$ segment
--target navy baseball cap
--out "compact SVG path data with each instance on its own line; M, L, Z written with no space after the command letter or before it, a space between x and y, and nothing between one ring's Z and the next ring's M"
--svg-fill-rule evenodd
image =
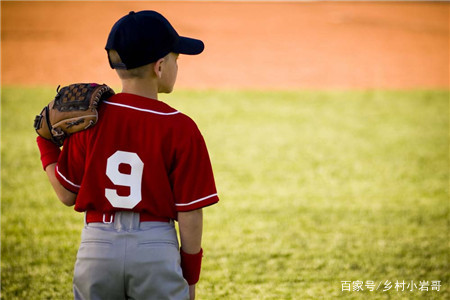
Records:
M112 28L107 41L105 49L117 51L123 63L115 64L109 61L111 68L116 69L133 69L154 62L172 52L182 54L194 55L199 54L204 50L204 45L201 40L180 36L166 18L154 11L147 11L131 12L117 21Z

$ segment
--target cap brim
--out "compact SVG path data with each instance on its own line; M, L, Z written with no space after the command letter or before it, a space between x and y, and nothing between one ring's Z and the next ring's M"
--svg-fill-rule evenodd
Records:
M201 40L185 37L180 36L178 42L175 46L173 52L181 54L194 55L196 55L202 53L204 49L204 44Z

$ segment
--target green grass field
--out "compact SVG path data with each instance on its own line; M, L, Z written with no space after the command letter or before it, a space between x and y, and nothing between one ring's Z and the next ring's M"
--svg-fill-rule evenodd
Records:
M449 93L441 91L328 91L271 92L233 91L176 91L160 98L192 117L202 130L209 148L221 200L219 204L205 209L204 256L202 277L197 289L198 299L446 299L450 298L449 246ZM58 202L41 168L32 125L34 116L55 94L54 88L24 88L2 87L2 133L1 290L3 299L71 299L72 272L84 217ZM363 281L363 291L342 291L342 281ZM368 281L373 281L380 288L372 293L365 286ZM429 291L419 291L419 281L429 281ZM432 291L431 281L441 281L440 291ZM395 290L395 282L406 282L405 291ZM386 280L391 282L391 289L384 292ZM406 286L412 282L418 286L412 291Z

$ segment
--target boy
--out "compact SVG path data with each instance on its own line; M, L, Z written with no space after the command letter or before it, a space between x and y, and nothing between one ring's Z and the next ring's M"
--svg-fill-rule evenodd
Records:
M42 164L59 199L68 206L75 205L75 211L85 212L85 225L74 271L74 299L195 299L195 285L199 279L202 255L201 241L203 220L202 208L217 203L218 199L210 161L204 140L196 125L190 118L157 99L157 93L170 93L173 89L177 74L177 59L179 54L200 54L204 48L203 41L179 36L175 30L163 16L153 11L131 12L115 23L110 32L106 46L110 66L115 69L122 82L122 92L113 96L102 103L99 108L99 121L95 126L66 138L62 152L57 146L41 137L37 138ZM179 246L173 220L177 220L179 225L181 248Z

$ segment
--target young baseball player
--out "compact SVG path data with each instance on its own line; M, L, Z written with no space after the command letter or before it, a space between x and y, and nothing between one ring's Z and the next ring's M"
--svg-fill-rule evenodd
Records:
M122 82L122 92L115 95L100 104L98 123L93 127L75 134L65 139L62 151L53 143L41 137L37 139L43 167L59 199L68 206L75 205L76 211L85 213L85 224L74 270L74 299L195 299L195 285L199 279L202 256L202 208L219 202L217 194L211 165L204 139L196 125L190 118L166 104L157 100L158 93L171 93L177 76L177 59L179 54L199 54L205 49L202 41L180 36L163 16L153 11L131 12L115 23L109 35L106 46L110 66L116 70ZM173 220L178 221L181 247L178 240Z

